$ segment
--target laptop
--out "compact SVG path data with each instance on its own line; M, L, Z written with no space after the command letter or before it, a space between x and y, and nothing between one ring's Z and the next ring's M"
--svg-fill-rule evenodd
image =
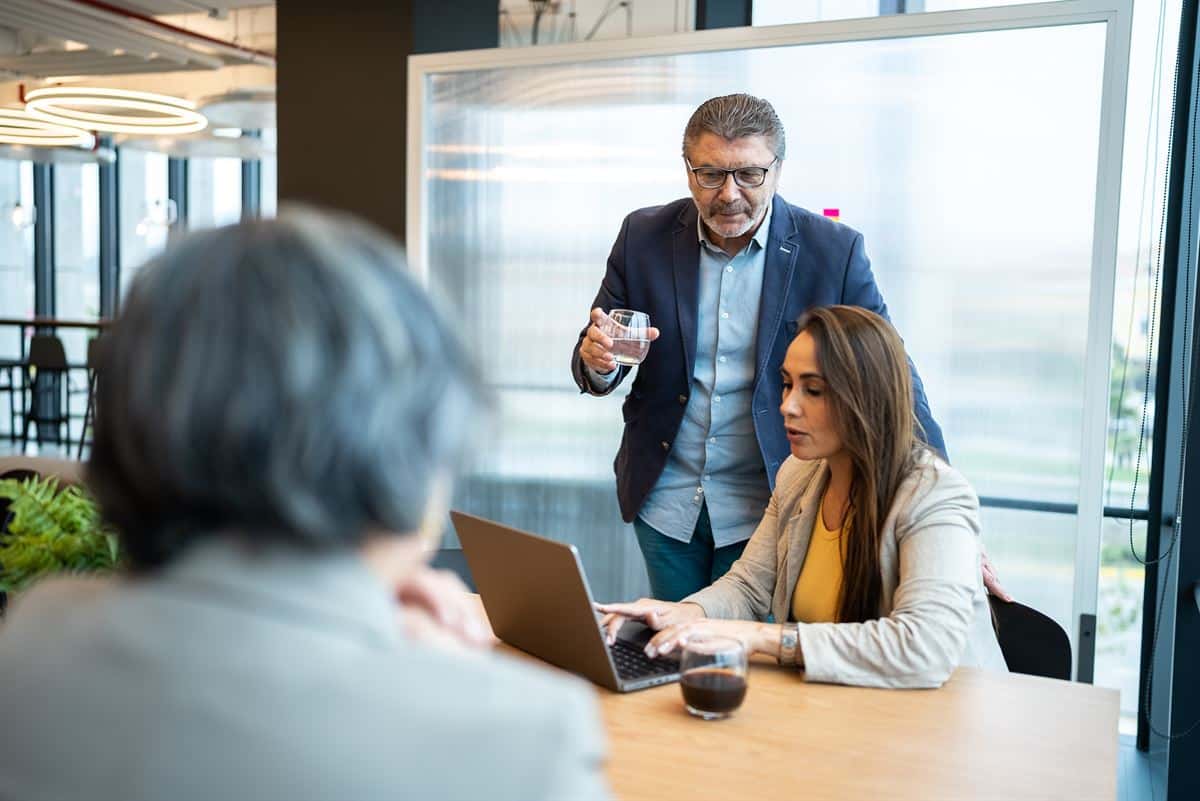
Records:
M614 645L607 645L576 548L454 510L450 514L493 631L505 643L616 692L629 692L679 680L679 662L670 658L648 659L642 649L655 632L635 620L624 624Z

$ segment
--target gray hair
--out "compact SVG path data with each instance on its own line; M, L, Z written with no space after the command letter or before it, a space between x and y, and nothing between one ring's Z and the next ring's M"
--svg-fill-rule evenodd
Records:
M786 144L784 126L769 101L746 94L732 94L711 98L703 103L693 112L686 126L683 138L683 148L685 156L688 147L704 133L712 133L728 141L751 136L765 136L769 148L781 161L785 158Z
M403 253L379 232L353 219L295 207L277 218L196 233L175 244L138 272L120 318L101 341L95 440L87 478L105 517L120 530L123 548L135 568L151 568L168 562L192 542L220 532L243 540L322 548L357 546L373 531L410 532L419 530L435 481L457 466L483 391L477 369L435 303L407 273Z

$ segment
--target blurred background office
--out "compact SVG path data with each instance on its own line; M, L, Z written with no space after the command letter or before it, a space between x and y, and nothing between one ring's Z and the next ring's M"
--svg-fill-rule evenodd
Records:
M1026 7L987 0L295 0L3 0L0 9L0 125L0 452L74 456L87 451L88 342L113 315L137 267L182 232L273 214L280 199L316 202L365 215L406 242L415 270L452 302L471 341L491 343L490 380L501 402L498 424L478 451L455 505L578 546L598 598L633 597L648 589L631 528L620 523L610 471L621 427L619 404L579 399L566 364L624 213L685 195L679 140L689 112L708 96L743 90L771 100L787 127L791 146L779 193L863 231L876 276L921 373L951 456L981 494L985 542L1009 591L1054 618L1072 638L1075 678L1121 691L1122 797L1189 797L1200 784L1200 731L1176 740L1200 715L1200 700L1184 678L1200 654L1200 622L1187 590L1200 574L1200 537L1183 533L1185 466L1200 450L1187 424L1196 254L1191 183L1196 8L1190 0L1065 0ZM30 346L35 335L57 336L69 367L53 388L28 388ZM44 129L35 94L48 87L78 90L47 110L75 116L81 139L49 147L32 139L69 135ZM204 117L202 130L162 132L184 107ZM126 117L105 130L90 113Z

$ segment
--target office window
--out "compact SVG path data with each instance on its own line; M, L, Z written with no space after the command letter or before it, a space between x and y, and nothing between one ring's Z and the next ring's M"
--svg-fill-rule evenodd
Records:
M879 15L880 0L754 0L752 7L752 25L757 26L777 25L839 19L870 17Z
M1112 338L1108 443L1106 454L1104 503L1110 507L1142 509L1147 507L1155 406L1154 391L1156 339L1151 338L1151 320L1157 316L1157 298L1153 297L1155 270L1162 258L1159 248L1167 165L1175 59L1181 13L1181 0L1162 3L1135 3L1132 24L1129 81L1126 109L1125 149ZM1136 725L1138 675L1140 650L1146 529L1146 522L1108 519L1102 529L1095 683L1121 689L1122 732L1133 733ZM1149 366L1150 386L1145 384Z
M234 158L190 158L188 164L188 228L193 230L230 224L238 222L241 216L241 160Z
M167 177L168 157L164 154L123 148L118 151L119 181L120 293L123 298L133 277L144 262L155 255L166 246L169 228L176 220L176 205L168 199L168 181Z
M34 221L32 163L28 161L0 160L0 316L16 318L32 317L34 309L33 241L33 225ZM0 359L17 359L20 354L19 328L0 326ZM7 431L7 415L0 414L5 421L3 431Z
M752 10L752 25L764 26L880 16L880 5L890 8L896 5L885 0L754 0ZM918 0L906 4L909 13L949 11L1026 3L1030 0Z
M53 168L55 316L61 319L80 320L96 319L99 315L99 167L95 164L58 164ZM55 332L63 343L69 365L86 365L87 340L96 333L87 329L61 328ZM78 438L77 424L85 414L86 394L72 392L69 396L69 412L73 418L68 439ZM70 386L84 388L86 379L81 371L70 375Z

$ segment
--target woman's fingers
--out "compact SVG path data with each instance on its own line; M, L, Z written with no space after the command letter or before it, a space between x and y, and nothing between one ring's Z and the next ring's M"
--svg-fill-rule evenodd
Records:
M653 658L667 654L685 644L692 628L692 624L684 623L665 627L654 636L647 644L644 650L647 656Z
M615 640L620 628L628 618L615 613L606 613L600 621L600 628L604 631L605 635L606 643L611 645Z
M986 591L1006 602L1012 602L1013 598L1003 587L1000 582L997 572L994 566L991 562L986 550L981 543L980 547L981 553L981 563L983 579Z
M595 609L601 612L620 615L629 618L642 620L659 610L660 604L646 599L642 599L631 603L596 604Z

